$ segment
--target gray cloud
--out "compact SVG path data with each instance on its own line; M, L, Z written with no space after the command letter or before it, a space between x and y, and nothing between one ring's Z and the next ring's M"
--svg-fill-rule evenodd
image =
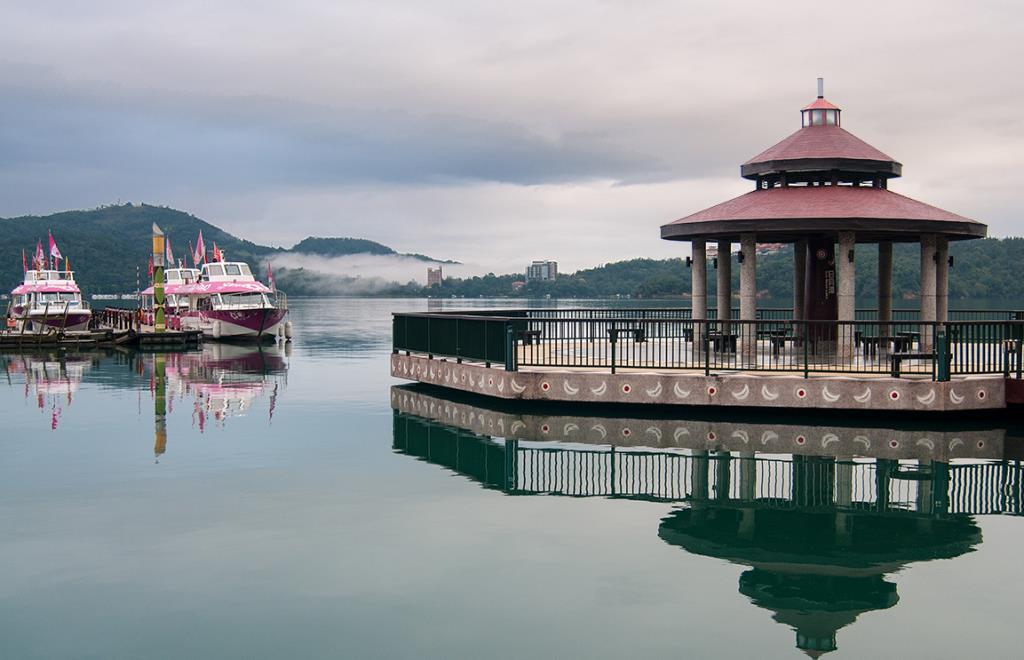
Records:
M796 129L798 108L813 97L813 77L825 75L827 95L843 107L846 127L905 163L905 177L893 188L989 223L995 235L1021 234L1015 178L1024 153L1021 96L1013 69L1021 59L1021 17L1014 3L897 2L879 12L827 6L780 6L767 13L759 3L661 2L472 3L306 2L293 3L185 2L8 3L0 61L0 215L42 212L130 199L177 205L237 233L282 245L312 233L363 234L406 249L471 261L533 255L539 237L564 252L562 261L584 265L617 257L680 252L657 240L657 226L748 188L737 176L739 163Z

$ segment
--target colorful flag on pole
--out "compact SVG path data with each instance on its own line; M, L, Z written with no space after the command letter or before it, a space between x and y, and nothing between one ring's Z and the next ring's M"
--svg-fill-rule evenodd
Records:
M203 240L202 231L200 230L193 255L193 260L196 267L198 267L200 261L205 262L206 257L205 252L205 245Z
M27 257L24 249L22 249L23 265L23 272L27 272L28 268L27 263Z
M268 260L267 267L267 273L268 283L270 288L272 292L276 294L276 285L272 271L271 265Z
M154 272L154 267L152 254L149 258L148 267L148 274L151 279L152 279Z
M223 262L224 258L223 257L223 253L219 249L215 242L214 244L212 257L214 262Z
M46 259L42 248L41 241L37 241L37 248L35 257L34 262L34 268L40 270L45 268Z
M173 267L175 263L171 247L169 236L165 239L166 245L166 263L168 267Z
M51 233L48 230L49 252L49 256L58 261L62 259L62 255Z

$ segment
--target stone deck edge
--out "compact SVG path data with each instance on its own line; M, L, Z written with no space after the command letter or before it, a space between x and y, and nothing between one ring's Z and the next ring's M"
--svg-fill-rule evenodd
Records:
M1002 376L980 376L941 382L884 377L868 379L838 376L828 376L806 379L798 375L756 375L742 374L710 375L683 373L620 373L537 371L507 372L500 368L430 358L414 355L392 354L390 364L393 377L499 398L544 401L716 406L742 406L771 408L894 411L933 411L937 412L1000 409L1006 407L1006 382Z

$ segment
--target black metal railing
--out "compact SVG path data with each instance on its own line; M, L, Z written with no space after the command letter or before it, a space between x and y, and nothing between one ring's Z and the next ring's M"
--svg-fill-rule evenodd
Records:
M945 323L923 322L909 315L886 321L861 319L853 321L800 321L770 318L772 310L761 310L759 320L696 320L676 309L630 309L622 310L522 310L476 313L395 313L393 323L393 350L497 364L511 371L524 367L599 368L615 372L620 369L685 369L705 372L740 371L814 373L904 374L927 375L940 380L963 374L999 374L1021 378L1024 320L1005 320L1018 312L990 312L1003 320L951 320Z

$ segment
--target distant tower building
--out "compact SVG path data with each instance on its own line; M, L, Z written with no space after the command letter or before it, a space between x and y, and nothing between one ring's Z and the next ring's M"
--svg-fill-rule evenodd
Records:
M545 281L555 280L557 276L557 262L553 261L534 261L526 268L526 281L538 280Z
M441 286L443 281L442 267L438 266L437 268L427 268L427 287Z

